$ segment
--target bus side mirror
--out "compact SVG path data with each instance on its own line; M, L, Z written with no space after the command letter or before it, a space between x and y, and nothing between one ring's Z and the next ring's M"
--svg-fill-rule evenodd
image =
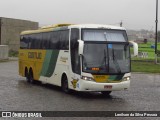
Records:
M79 55L81 55L83 54L84 42L85 41L80 40L78 40L79 46L78 45L79 49L79 53L78 51Z

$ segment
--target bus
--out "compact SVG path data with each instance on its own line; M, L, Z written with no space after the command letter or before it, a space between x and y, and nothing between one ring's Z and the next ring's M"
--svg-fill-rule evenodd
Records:
M26 77L26 79L29 83L33 83L36 81L40 81L44 83L52 84L56 86L60 86L65 93L67 93L71 90L87 92L100 92L104 95L109 95L113 91L125 90L129 89L130 85L131 69L131 63L130 54L129 43L127 35L125 28L121 27L107 25L91 24L59 24L57 25L46 26L35 30L23 31L20 35L19 63L19 75Z

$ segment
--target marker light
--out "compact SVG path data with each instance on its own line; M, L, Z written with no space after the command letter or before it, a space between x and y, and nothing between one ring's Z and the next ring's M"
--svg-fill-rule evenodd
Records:
M97 71L101 70L98 68L92 68L92 70Z

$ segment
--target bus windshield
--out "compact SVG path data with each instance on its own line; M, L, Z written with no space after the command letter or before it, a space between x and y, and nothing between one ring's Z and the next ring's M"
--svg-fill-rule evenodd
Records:
M121 74L130 72L130 60L129 49L129 45L127 44L103 44L99 44L92 42L94 43L85 43L84 47L83 60L83 71L86 72L96 74Z
M85 44L84 44L83 63L83 71L86 72L93 73L98 74L96 73L103 74L119 74L126 73L130 72L130 57L129 46L127 37L126 32L125 30L121 30L95 29L83 29L82 32L82 41L83 39Z
M84 72L104 74L108 73L113 74L118 74L130 72L130 60L129 49L129 45L127 44L105 44L89 43L85 43L84 47L83 62L83 70Z
M83 33L82 36L84 41L109 41L116 42L114 41L123 42L127 42L127 38L126 31L122 30L111 30L101 29L103 30L99 29L83 29L82 32Z

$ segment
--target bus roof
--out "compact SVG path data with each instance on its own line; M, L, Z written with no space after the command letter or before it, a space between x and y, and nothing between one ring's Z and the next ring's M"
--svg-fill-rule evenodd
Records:
M76 25L72 24L59 24L55 25L51 25L42 27L36 30L30 30L21 32L21 35L30 34L45 32L47 32L61 30L73 28L87 28L94 29L92 28L99 29L97 28L102 29L110 29L121 30L125 30L125 28L116 26L109 25L95 24L74 24Z
M79 24L75 25L71 25L67 27L72 28L94 28L107 29L112 29L125 30L125 28L116 26L109 25L97 24Z

